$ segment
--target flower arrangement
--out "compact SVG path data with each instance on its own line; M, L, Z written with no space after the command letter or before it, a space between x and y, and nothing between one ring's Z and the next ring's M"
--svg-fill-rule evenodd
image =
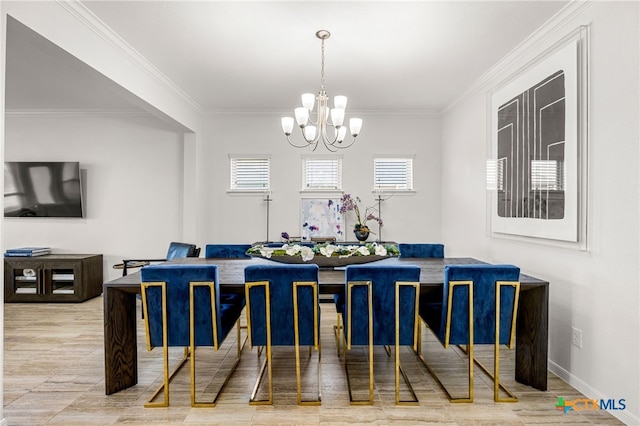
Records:
M381 218L372 214L375 210L374 207L366 207L363 214L361 214L359 203L361 203L361 199L358 197L353 197L347 193L342 196L340 200L341 203L339 213L345 214L349 211L354 211L356 218L356 224L353 226L361 232L371 232L373 233L367 224L368 221L374 221L378 223L380 227L383 226L383 222Z
M399 256L400 253L397 245L391 244L386 245L380 244L374 242L360 245L338 245L329 243L317 244L311 246L296 244L285 244L280 247L266 247L260 244L252 246L246 253L249 255L258 255L268 259L274 256L300 256L304 262L311 261L316 256L344 258L375 255L376 256Z

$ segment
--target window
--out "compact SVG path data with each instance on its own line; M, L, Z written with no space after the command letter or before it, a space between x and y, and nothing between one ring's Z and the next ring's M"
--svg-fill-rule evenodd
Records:
M303 190L342 190L342 157L308 157L303 159L302 163L303 169Z
M385 190L401 190L409 191L413 190L413 175L412 170L413 162L413 158L374 158L374 189Z
M270 158L254 156L231 156L231 167L230 190L235 191L250 191L254 190L263 191L270 189Z

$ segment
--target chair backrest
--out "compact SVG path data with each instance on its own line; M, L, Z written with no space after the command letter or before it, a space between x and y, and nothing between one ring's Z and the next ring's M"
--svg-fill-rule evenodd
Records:
M192 244L176 242L171 242L167 253L166 260L170 260L180 258L195 257L199 257L200 249L196 247L196 245Z
M217 342L214 341L211 295L209 287L199 286L194 288L195 342L197 346L215 346L221 344L239 316L243 306L244 298L239 298L237 306L221 306L218 276L218 270L216 265L193 265L151 265L144 267L141 271L141 278L143 290L143 300L145 307L144 317L149 348L163 346L162 328L163 312L162 290L160 286L152 286L146 287L146 283L157 282L164 282L166 290L166 314L168 346L190 346L190 331L190 282L213 282L214 298L216 310ZM233 315L223 315L225 310L233 309L238 312Z
M276 264L272 265L250 265L245 268L245 282L247 286L247 322L252 346L263 346L267 345L266 302L266 289L262 286L249 286L253 283L265 281L269 283L269 296L271 331L271 344L275 346L295 346L294 317L294 303L293 296L294 282L315 282L315 287L298 287L297 300L299 313L298 322L300 345L315 345L319 332L320 325L318 304L315 305L318 323L314 325L314 299L318 302L318 279L319 267L314 264Z
M444 276L443 299L443 307L440 320L440 329L435 333L444 342L446 328L448 296L451 287L449 282L456 281L473 281L474 344L495 344L496 281L519 282L520 269L513 265L500 265L480 264L478 265L449 265L445 267ZM466 344L469 340L469 321L468 288L464 286L457 286L453 292L452 307L449 344ZM504 287L500 293L500 344L510 344L516 290L512 287Z
M372 281L373 329L373 335L374 345L395 345L396 327L395 321L396 315L396 282L412 282L419 283L420 275L420 267L412 265L386 266L382 265L351 265L346 267L345 302L342 313L345 326L345 335L349 340L349 332L352 345L365 345L369 343L368 332L368 295L366 287L361 286L353 287L350 301L349 296L349 283L359 281ZM399 309L400 315L399 329L400 333L400 345L414 345L414 331L416 315L416 288L401 286L400 291ZM352 323L348 323L350 317Z
M444 244L412 243L400 243L398 246L400 253L400 258L444 258Z
M205 258L250 258L251 256L247 255L246 252L250 247L251 249L251 244L209 244L205 246Z

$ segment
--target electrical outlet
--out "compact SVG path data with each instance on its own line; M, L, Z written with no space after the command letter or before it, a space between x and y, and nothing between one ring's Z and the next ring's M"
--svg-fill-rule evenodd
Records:
M582 336L582 332L580 329L573 327L572 330L572 344L577 347L582 349L583 345Z

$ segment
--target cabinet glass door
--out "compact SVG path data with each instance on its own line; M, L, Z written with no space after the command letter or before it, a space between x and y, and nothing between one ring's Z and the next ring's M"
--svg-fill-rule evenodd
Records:
M42 293L39 277L39 269L26 268L24 269L13 269L13 294L27 294L34 295Z
M74 284L75 278L75 274L73 269L57 268L51 270L51 293L55 295L58 294L75 294Z

